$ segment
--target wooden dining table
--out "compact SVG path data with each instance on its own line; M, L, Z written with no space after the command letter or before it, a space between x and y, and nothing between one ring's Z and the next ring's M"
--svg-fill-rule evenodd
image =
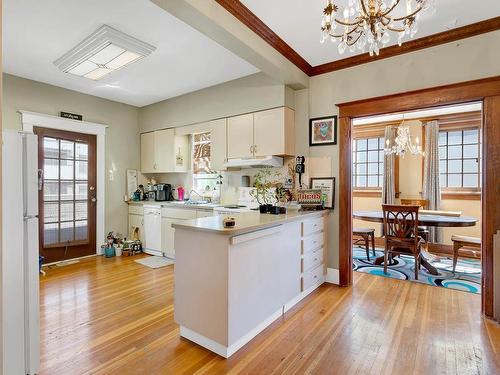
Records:
M479 222L477 218L466 216L455 216L435 214L419 214L418 219L418 226L437 227L466 227L475 226ZM355 211L353 214L353 218L365 221L383 223L383 211ZM430 274L435 275L439 275L438 271L426 258L427 252L422 252L421 261L421 265L427 269ZM382 264L384 260L384 256L375 259L375 264Z

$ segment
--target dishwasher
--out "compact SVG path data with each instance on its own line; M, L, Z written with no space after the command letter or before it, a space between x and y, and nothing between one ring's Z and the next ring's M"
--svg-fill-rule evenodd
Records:
M144 205L144 233L145 239L144 248L144 252L151 255L163 256L161 245L161 206L152 206Z

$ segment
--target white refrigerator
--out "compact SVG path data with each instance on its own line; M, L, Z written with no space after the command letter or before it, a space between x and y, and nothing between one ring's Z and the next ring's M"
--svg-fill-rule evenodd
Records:
M39 368L40 356L39 297L39 280L38 261L39 257L38 232L38 144L36 135L6 129L2 134L3 138L2 161L2 227L2 271L3 293L2 307L3 351L3 374L15 375L20 374L36 374Z

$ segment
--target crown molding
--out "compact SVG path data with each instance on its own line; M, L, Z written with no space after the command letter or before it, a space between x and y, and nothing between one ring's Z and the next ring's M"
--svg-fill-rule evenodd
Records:
M312 66L270 28L243 4L238 0L214 0L220 5L259 36L310 77L352 67L395 56L408 53L427 48L494 31L500 29L500 17L496 17L443 32L412 40L403 43L402 46L395 45L381 49L379 56L371 56L367 53L315 66Z

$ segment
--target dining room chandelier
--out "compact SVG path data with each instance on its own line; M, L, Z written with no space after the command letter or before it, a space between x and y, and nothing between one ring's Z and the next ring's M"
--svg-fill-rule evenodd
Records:
M386 138L386 144L384 150L385 155L395 155L404 157L404 155L408 152L414 155L423 155L422 147L420 146L420 142L418 137L415 138L415 143L413 143L409 126L397 126L397 131L396 136L391 144L390 140Z
M341 55L348 49L353 52L357 49L364 51L367 45L370 56L378 55L381 48L388 44L391 40L391 34L396 34L398 43L401 46L404 37L408 35L411 39L418 31L418 21L422 11L435 12L435 0L347 0L349 4L340 11L338 5L332 0L327 0L323 13L321 25L321 43L330 38L332 42L339 41L338 51ZM406 9L401 5L406 4Z

